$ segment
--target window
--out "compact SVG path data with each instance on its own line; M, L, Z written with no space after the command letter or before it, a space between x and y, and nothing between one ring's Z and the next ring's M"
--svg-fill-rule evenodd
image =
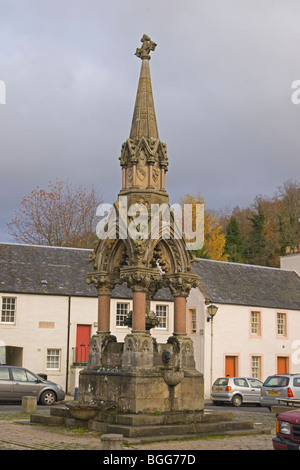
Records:
M261 388L262 384L262 382L260 380L254 379L249 378L248 380L250 384L251 387L256 388Z
M236 378L235 380L234 378L234 383L236 386L243 387L249 387L247 380L243 378Z
M260 336L261 334L261 323L260 312L258 311L251 311L251 335Z
M251 361L251 375L253 378L260 379L261 375L261 360L260 356L252 356Z
M12 373L13 377L13 380L20 382L36 382L37 378L37 377L33 375L33 374L26 370L25 369L11 368Z
M300 387L300 378L294 378L293 381L293 385L296 387Z
M129 312L129 303L119 303L118 301L117 305L116 314L116 325L117 327L121 327L125 326L124 323Z
M2 300L1 323L15 323L16 300L16 298L10 297L9 297L3 297Z
M189 316L190 328L190 332L191 334L195 334L197 330L196 315L196 309L189 309Z
M0 380L10 380L9 372L8 367L1 367L0 370Z
M156 305L156 314L158 321L159 319L159 325L158 323L157 328L162 328L166 329L167 328L168 318L168 306L166 305Z
M58 349L48 349L47 352L47 369L60 369L60 350Z
M284 313L277 313L277 335L282 336L286 336L286 314Z

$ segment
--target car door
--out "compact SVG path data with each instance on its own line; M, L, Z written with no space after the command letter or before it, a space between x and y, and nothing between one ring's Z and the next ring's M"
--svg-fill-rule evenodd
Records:
M11 379L10 380L9 368L5 366L1 367L0 368L0 400L7 400L12 399L13 387L13 383Z
M261 389L261 388L263 384L260 380L253 378L248 378L248 381L250 385L251 397L251 401L256 403L260 403Z
M246 378L238 377L240 378L234 378L234 382L235 386L234 392L239 394L242 396L243 402L247 402L251 401L250 387L248 382L247 382Z
M35 376L29 373L26 369L11 367L12 376L13 380L13 394L15 399L19 399L21 400L23 396L38 396L38 384Z

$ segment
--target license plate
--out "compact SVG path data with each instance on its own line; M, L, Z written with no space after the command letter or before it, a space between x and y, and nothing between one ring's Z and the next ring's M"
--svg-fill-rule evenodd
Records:
M279 395L279 391L268 391L268 395Z
M222 387L216 387L216 391L222 391Z

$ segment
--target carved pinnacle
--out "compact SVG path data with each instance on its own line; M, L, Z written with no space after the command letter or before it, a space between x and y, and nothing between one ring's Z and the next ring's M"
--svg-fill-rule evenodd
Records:
M142 44L142 46L141 47L136 49L135 55L140 58L142 59L146 59L151 60L150 51L154 51L157 45L157 44L152 41L148 35L144 34L141 40Z

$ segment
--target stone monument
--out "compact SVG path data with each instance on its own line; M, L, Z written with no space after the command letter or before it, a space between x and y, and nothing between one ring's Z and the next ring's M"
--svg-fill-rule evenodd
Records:
M87 276L87 282L95 286L98 292L98 332L91 339L88 366L81 371L79 381L79 399L51 409L50 416L31 415L31 422L47 424L83 425L101 433L110 443L103 443L104 448L111 449L117 439L126 444L157 440L178 439L232 431L251 432L254 423L232 420L232 413L204 413L203 375L195 369L193 341L186 333L186 299L191 289L197 286L198 280L192 269L193 258L180 231L174 213L170 211L169 200L165 187L165 176L168 166L166 146L159 138L153 99L149 65L151 51L155 50L156 44L145 34L141 40L142 46L136 50L136 55L142 62L130 135L122 147L120 159L122 170L122 188L102 229L98 243L92 255L92 270ZM174 331L165 344L159 344L151 334L151 330L157 323L155 313L150 311L150 300L160 288L169 288L174 298ZM121 344L110 332L110 296L116 285L125 283L132 290L133 308L126 320L126 324L132 328ZM158 208L162 219L169 215L167 237L163 223L148 224L153 219L152 207ZM133 220L134 208L139 210L142 215Z
M174 213L170 210L168 193L165 188L165 174L168 168L167 146L159 139L151 82L149 60L157 45L145 34L141 40L142 44L135 54L142 62L133 116L129 138L122 145L120 160L122 171L122 186L112 212L115 225L108 216L105 231L94 250L91 261L93 269L87 276L87 282L95 286L98 293L98 332L91 339L88 365L80 374L78 405L82 407L97 407L104 410L113 409L118 413L142 413L197 412L203 410L203 376L195 368L193 341L186 333L186 299L192 287L197 287L197 277L192 270L193 257L187 247L183 236L178 237ZM124 343L119 343L110 332L110 295L115 286L124 283L133 291L133 309L126 321L132 332L125 337ZM158 344L151 334L151 328L156 325L155 314L149 311L151 298L161 288L169 288L174 298L174 332L165 344ZM152 225L147 223L153 215L153 207L169 215L169 237L164 236L164 227L159 223ZM128 228L133 222L132 207L144 209L144 226L141 221L137 237L130 237Z

